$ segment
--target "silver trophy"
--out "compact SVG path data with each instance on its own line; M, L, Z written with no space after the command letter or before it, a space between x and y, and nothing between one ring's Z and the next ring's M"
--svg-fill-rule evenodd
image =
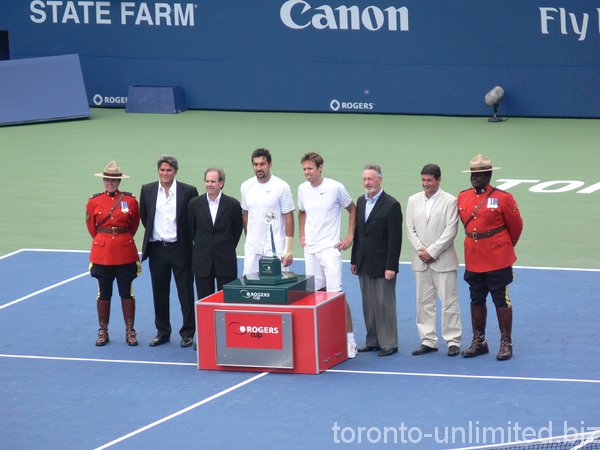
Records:
M263 255L270 257L276 257L276 248L274 238L273 228L273 224L276 220L276 216L273 212L269 211L265 211L263 218L264 222L268 225L267 235L265 237L265 244L263 248ZM268 243L270 240L270 249Z
M271 286L296 282L297 278L294 273L287 271L282 274L281 260L277 257L273 229L273 224L277 218L276 214L270 211L266 211L263 215L263 220L268 226L263 247L263 254L259 260L259 272L254 274L248 274L244 275L244 283L248 285L258 284Z

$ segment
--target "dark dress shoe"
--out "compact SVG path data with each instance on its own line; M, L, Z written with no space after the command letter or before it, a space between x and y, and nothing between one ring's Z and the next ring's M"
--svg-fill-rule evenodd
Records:
M381 349L378 355L381 357L388 356L394 354L398 352L398 348L396 347L392 347L394 348L385 348Z
M156 346L166 343L170 341L170 337L166 336L158 336L158 335L150 341L149 346L153 347Z
M180 345L182 346L180 347L189 347L193 345L193 338L191 337L182 337Z
M364 352L379 351L380 349L380 347L376 346L363 346L365 347L358 348L357 351L360 352Z
M456 356L460 353L460 349L459 346L455 345L451 345L448 349L448 356Z
M430 347L422 344L419 348L413 351L411 355L416 356L422 355L433 352L437 352L439 350L436 348Z

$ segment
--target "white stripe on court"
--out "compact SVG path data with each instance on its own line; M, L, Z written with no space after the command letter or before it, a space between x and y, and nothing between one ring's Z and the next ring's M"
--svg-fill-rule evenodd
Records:
M19 251L32 252L51 252L70 253L88 253L91 251L87 250L77 250L57 249L38 249L24 248L26 249L22 249Z
M41 356L33 355L20 355L0 354L0 358L34 359L66 361L89 362L117 363L132 364L162 365L187 366L193 366L195 367L199 364L195 363L169 362L134 360L118 360L95 358L86 358L64 357Z
M22 249L12 252L5 255L0 256L0 260L6 258L13 256L25 250Z
M593 272L600 272L600 269L584 268L555 267L537 266L513 266L514 268L519 269L538 270L561 271L570 271ZM0 256L0 259L6 258L25 251L28 252L53 252L76 253L89 253L89 250L75 250L53 249L34 249L24 248L2 256ZM410 265L412 262L402 262L401 260L400 265ZM304 261L304 258L299 257L293 259L296 261ZM350 260L343 259L342 263L350 263ZM237 259L243 259L243 256L237 256ZM458 264L463 268L465 264Z
M0 305L0 310L8 307L28 299L32 297L47 291L65 284L88 275L89 275L89 270L85 272L80 274L57 283L29 294L23 297L17 299L5 304Z
M548 382L590 383L595 384L600 383L600 379L551 378L547 377L531 377L474 375L456 374L432 373L402 372L374 371L358 370L329 369L325 372L364 375L386 375L405 376L422 377L453 378L495 380L537 381ZM157 365L192 366L196 367L198 363L170 362L135 360L119 360L88 358L60 357L28 355L20 355L0 354L0 358L40 359L45 360L92 362Z
M196 408L233 391L243 386L259 379L270 373L268 372L264 372L211 396L183 409L163 418L151 423L128 434L118 438L101 446L96 448L95 450L102 450L112 446L147 430L163 423Z
M510 376L494 376L474 375L452 374L421 373L401 372L370 371L354 370L329 369L325 372L340 373L366 374L369 375L388 375L403 376L426 377L449 378L480 379L529 381L563 382L580 383L600 383L600 379L581 379L559 378L526 377Z

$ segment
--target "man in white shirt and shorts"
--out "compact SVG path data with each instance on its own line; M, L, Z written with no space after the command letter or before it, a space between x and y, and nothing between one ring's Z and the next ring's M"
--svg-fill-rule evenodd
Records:
M242 183L241 188L241 200L243 225L246 236L244 249L245 253L243 275L259 273L259 260L261 256L271 249L271 240L269 232L269 226L265 221L265 215L269 213L275 218L272 224L276 254L282 261L283 270L288 270L293 261L293 246L294 224L293 212L295 208L294 202L289 184L278 177L270 173L272 157L268 149L258 148L252 154L251 159L255 176Z
M311 152L304 155L301 159L301 163L306 181L298 187L298 198L300 243L304 250L306 270L306 276L315 276L315 289L333 292L342 292L342 264L341 251L348 249L352 245L355 226L355 205L343 184L322 175L324 161L321 155ZM356 357L357 348L354 336L350 309L346 301L346 321L348 348L348 358ZM340 237L341 219L341 209L346 209L349 214L349 222L347 235L342 241Z

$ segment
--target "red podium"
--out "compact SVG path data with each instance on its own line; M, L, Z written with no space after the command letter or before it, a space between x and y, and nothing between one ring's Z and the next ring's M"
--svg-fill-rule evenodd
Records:
M343 292L315 292L289 305L224 303L222 290L196 302L196 315L198 350L198 369L214 370L259 371L318 374L347 359L347 351L345 317L345 296Z

